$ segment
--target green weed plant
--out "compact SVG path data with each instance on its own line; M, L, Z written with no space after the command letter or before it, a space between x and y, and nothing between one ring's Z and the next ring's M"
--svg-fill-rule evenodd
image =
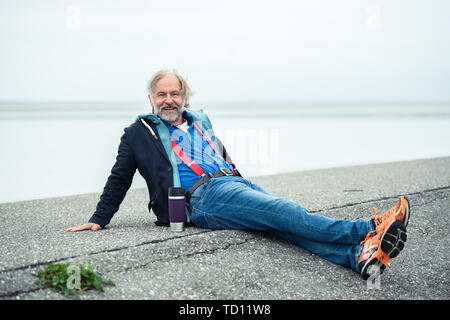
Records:
M40 270L38 274L39 279L36 284L48 287L52 287L54 291L61 293L70 298L76 298L77 294L80 294L90 289L94 289L100 292L104 292L103 286L104 284L114 286L116 285L110 280L106 280L97 274L97 267L93 270L90 259L83 265L72 265L68 263L64 264L59 264L47 263L45 268Z

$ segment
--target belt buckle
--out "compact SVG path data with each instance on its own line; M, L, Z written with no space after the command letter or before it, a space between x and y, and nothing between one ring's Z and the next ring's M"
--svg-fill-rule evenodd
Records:
M232 175L232 171L231 173L224 171L228 169L222 168L219 169L221 173L222 172L225 176L231 176Z

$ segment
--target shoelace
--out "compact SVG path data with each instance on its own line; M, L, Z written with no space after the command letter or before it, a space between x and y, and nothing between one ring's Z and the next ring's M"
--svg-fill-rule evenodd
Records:
M365 239L364 240L360 242L360 245L364 244L364 243L372 237L372 233L375 233L376 235L376 231L374 230L372 231L371 231L367 234Z
M372 231L368 233L366 237L360 244L360 245L364 243L371 238L373 233L377 234L378 233L377 230L380 225L382 225L383 222L386 218L385 214L380 216L376 214L378 213L377 208L373 207L372 207L370 211L370 213L372 216L375 222L375 230Z
M374 207L372 207L370 212L375 222L375 227L378 234L381 228L382 229L383 224L387 221L391 219L392 219L391 211L393 211L396 209L394 208L389 209L386 213L385 213L381 215L377 215L378 212L376 208ZM372 212L375 211L375 213Z

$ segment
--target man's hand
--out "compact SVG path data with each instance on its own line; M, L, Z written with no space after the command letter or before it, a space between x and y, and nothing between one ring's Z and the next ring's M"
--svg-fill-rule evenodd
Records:
M79 231L88 230L96 231L101 229L100 225L99 225L95 223L87 223L85 224L80 226L69 228L64 231L69 232L75 232Z

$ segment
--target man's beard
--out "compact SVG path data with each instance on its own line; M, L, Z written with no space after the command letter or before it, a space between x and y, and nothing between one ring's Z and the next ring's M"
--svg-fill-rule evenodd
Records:
M178 121L181 118L183 110L183 107L178 107L177 105L173 104L169 105L165 104L164 105L160 107L159 111L157 113L160 117L162 119L165 121L170 123ZM164 109L168 109L171 108L175 108L176 114L172 116L167 116L163 115L163 113Z

